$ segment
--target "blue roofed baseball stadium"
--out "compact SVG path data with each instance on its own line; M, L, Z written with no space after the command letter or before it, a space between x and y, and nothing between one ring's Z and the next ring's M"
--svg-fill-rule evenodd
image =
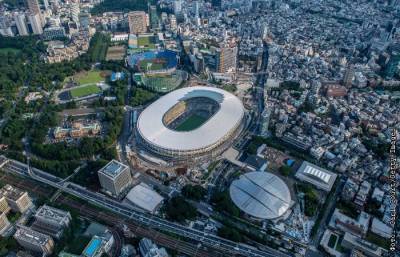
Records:
M127 59L128 65L140 72L151 73L171 73L175 70L178 63L177 58L177 53L173 51L169 50L164 50L160 51L149 51L128 56Z
M129 66L133 68L136 72L134 78L137 85L145 87L155 92L164 93L170 92L180 86L189 77L185 71L175 69L177 68L178 62L178 56L176 52L169 50L162 50L160 51L148 51L131 55L127 57L127 62Z

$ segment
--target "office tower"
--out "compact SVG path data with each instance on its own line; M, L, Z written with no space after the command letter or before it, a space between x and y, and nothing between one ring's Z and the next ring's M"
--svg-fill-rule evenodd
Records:
M220 8L221 8L222 2L222 0L212 0L211 2L213 7Z
M45 9L47 10L49 8L49 4L48 0L43 0L43 4Z
M21 13L15 13L14 17L15 23L17 27L18 33L21 36L25 36L29 35L25 14Z
M177 23L176 16L172 14L170 14L169 17L170 25L172 30L176 30L177 28Z
M10 223L8 220L5 212L1 212L0 210L0 236L2 236L3 235L5 231L7 231L11 224Z
M19 189L7 184L7 185L0 189L0 197L3 196L6 198L8 204L12 211L17 212L19 212L23 213L33 205L29 196L27 192Z
M235 43L224 43L226 44L222 44L217 54L217 71L221 73L224 73L230 71L234 71L236 70L238 49Z
M390 79L392 79L399 70L400 58L400 52L393 50L391 54L388 62L385 67L384 72L384 74L385 78Z
M108 164L98 171L99 180L101 185L104 190L114 196L119 196L122 192L126 191L132 183L132 179L129 167L115 160L111 160Z
M39 13L37 14L30 14L28 17L29 22L31 25L32 30L33 34L38 35L42 34L43 32L43 28L41 20L41 17Z
M79 23L81 27L81 28L86 30L89 29L90 23L90 13L81 12L79 15Z
M174 14L177 15L181 13L182 11L182 0L175 0L174 3L173 8L174 6Z
M343 82L344 86L349 87L351 87L355 72L354 70L354 66L353 65L349 65L344 75Z
M199 18L200 14L199 13L200 5L199 1L196 1L195 4L195 15L196 19Z
M71 18L74 22L79 23L79 17L80 9L79 0L72 0L70 4L70 8Z
M19 226L18 230L15 232L14 237L21 246L28 250L46 255L48 255L52 254L54 247L54 243L53 239L49 236L33 230L30 228L23 226Z
M38 1L39 0L26 0L27 5L28 9L31 14L40 14L40 7Z
M146 13L143 11L134 11L128 13L128 20L130 33L133 34L145 33L147 30L147 20Z
M61 238L64 229L68 227L71 221L71 216L69 212L58 209L46 205L42 205L37 211L35 215L35 220L32 226L34 230L48 235L57 238Z
M5 36L14 36L14 34L11 28L11 23L8 16L0 16L0 35Z
M151 29L159 29L160 26L159 22L159 18L157 12L156 6L152 5L149 6L150 25Z

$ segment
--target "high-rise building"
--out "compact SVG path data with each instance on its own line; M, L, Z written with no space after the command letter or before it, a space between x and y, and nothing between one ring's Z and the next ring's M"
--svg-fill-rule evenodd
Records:
M49 4L48 0L43 0L43 4L45 9L47 10L49 8Z
M4 15L5 16L0 16L0 35L5 36L14 36L14 34L11 28L11 21L10 23L9 17Z
M235 71L237 66L237 61L238 49L236 44L234 43L225 43L223 44L222 44L217 54L217 71L221 73L225 73L229 71Z
M129 12L128 15L129 29L131 34L136 34L143 33L147 32L147 20L146 13L143 11L132 11L134 12Z
M29 35L25 14L21 13L16 13L14 16L15 23L17 27L18 33L21 36L25 36Z
M195 17L198 18L199 18L200 14L200 5L199 1L196 1L195 4Z
M177 20L175 15L171 14L169 16L170 26L172 30L176 30L177 28Z
M6 213L7 212L1 212L0 210L0 236L2 236L3 235L5 231L7 231L11 224L10 223L7 218Z
M79 15L79 23L82 29L86 30L89 29L90 23L90 17L91 17L90 13L85 12L81 12Z
M79 17L80 9L80 5L79 0L72 0L70 4L70 8L71 18L74 22L79 23Z
M129 167L115 160L112 160L105 166L98 171L99 180L102 187L106 192L114 196L119 196L125 191L129 188L132 183L132 178Z
M175 0L174 3L173 8L174 6L174 14L177 15L181 13L182 11L182 0Z
M21 246L28 250L39 253L43 254L48 255L52 254L54 247L54 243L53 239L49 236L33 230L30 228L23 226L19 226L18 230L15 232L14 237Z
M400 64L400 52L394 51L391 52L390 58L388 62L385 67L384 72L385 78L390 79L392 79L399 70Z
M19 212L23 213L33 205L31 199L26 191L23 191L19 189L7 184L2 188L0 190L0 197L3 196L6 198L7 202L13 212Z
M28 9L31 14L40 14L40 8L38 0L26 0L26 2Z
M37 211L35 215L35 220L32 225L32 229L39 232L43 233L56 238L61 238L64 229L68 227L71 221L71 216L69 212L58 209L46 205L42 205Z
M212 2L211 2L213 7L221 8L222 2L222 0L212 0Z
M149 6L149 10L150 28L154 30L159 29L160 25L159 23L159 19L156 7L155 5L151 5Z
M33 34L38 35L42 34L43 32L43 27L42 25L40 13L36 13L38 14L30 14L28 17L29 22L31 25L32 30Z
M344 75L343 82L344 86L349 87L353 86L352 85L352 82L355 74L354 67L353 65L349 65Z

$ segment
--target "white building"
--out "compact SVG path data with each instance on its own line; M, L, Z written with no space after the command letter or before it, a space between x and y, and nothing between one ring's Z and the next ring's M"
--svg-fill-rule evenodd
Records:
M295 177L300 180L303 181L307 182L313 185L322 190L329 192L332 188L335 181L337 177L337 174L317 166L313 164L306 161L304 161L301 166L297 171Z
M25 14L21 13L15 13L14 17L15 23L17 27L18 33L21 36L25 36L29 35L26 19Z
M99 180L102 187L106 192L114 196L119 196L128 188L129 188L132 183L132 179L129 167L115 160L111 160L108 164L98 171Z
M29 22L31 25L32 30L34 35L39 35L43 33L43 29L42 25L41 16L38 12L37 14L30 14L28 17Z
M79 24L79 17L80 11L79 0L75 0L71 1L70 5L70 9L71 19L78 24Z
M389 239L393 234L393 228L387 225L378 219L374 217L371 226L371 231L376 234L385 238Z
M147 211L152 213L156 212L156 211L163 201L165 199L146 184L144 183L139 183L141 184L137 185L131 189L126 198L128 201L141 208Z
M174 3L174 14L176 15L181 13L182 11L182 0L175 0Z

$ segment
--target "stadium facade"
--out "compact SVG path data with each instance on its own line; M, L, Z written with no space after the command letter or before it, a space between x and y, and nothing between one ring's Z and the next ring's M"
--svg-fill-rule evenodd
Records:
M242 103L237 97L230 93L218 88L197 86L179 89L165 95L147 107L140 115L137 122L138 143L147 151L164 160L168 160L168 164L188 163L192 163L205 157L217 156L230 145L232 141L240 132L243 126L243 122L245 115L245 110Z

